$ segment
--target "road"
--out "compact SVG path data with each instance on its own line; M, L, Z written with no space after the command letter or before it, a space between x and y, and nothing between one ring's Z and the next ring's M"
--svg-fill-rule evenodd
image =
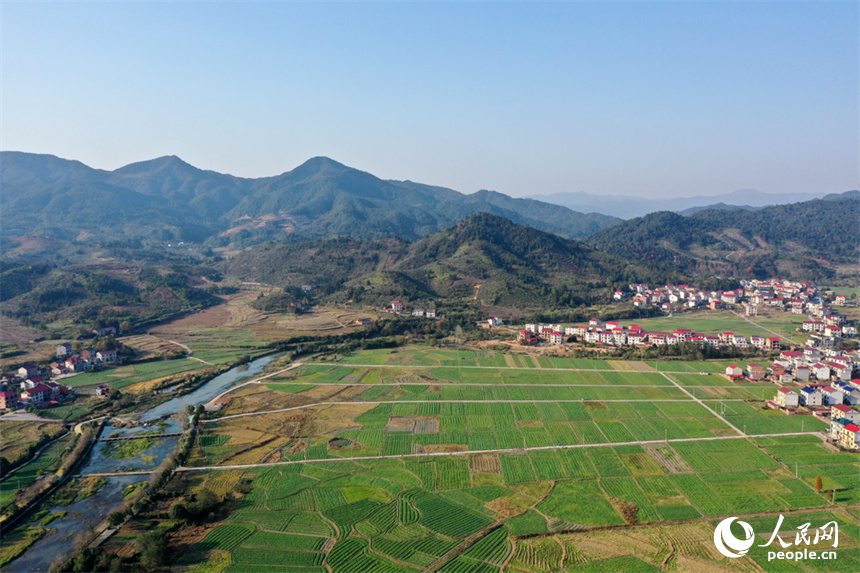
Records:
M191 467L181 466L176 469L177 472L196 472L224 470L237 470L311 463L317 463L351 461L362 461L386 459L400 459L438 457L493 453L506 453L515 454L533 451L609 447L640 445L657 445L681 442L716 441L753 438L810 435L822 437L821 432L797 432L793 433L703 437L704 438L682 438L663 440L639 441L587 444L575 444L504 449L472 450L463 451L371 456L339 457L322 459L286 461L265 463L200 467Z
M291 370L298 367L302 366L302 362L297 362L290 365L290 366L267 375L243 383L232 387L219 394L204 405L207 410L212 410L217 409L214 404L217 402L224 396L248 385L261 383L262 381Z
M188 346L182 343L172 340L168 340L169 344L170 343L178 346L184 349L186 353L186 358L197 361L204 364L215 366L215 364L193 356L193 350Z
M798 345L799 343L792 339L784 335L767 328L756 323L751 320L745 315L732 311L734 314L743 319L747 322L761 329L771 333L777 337L784 339L793 344Z
M50 423L65 424L64 420L51 419L43 418L37 415L20 410L0 416L0 422L4 422L25 421L43 423Z

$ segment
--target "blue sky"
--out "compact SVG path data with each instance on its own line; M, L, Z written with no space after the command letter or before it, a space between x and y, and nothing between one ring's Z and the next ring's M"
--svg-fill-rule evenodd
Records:
M515 196L570 191L663 197L717 194L750 187L766 192L839 192L858 187L858 3L771 3L383 3L73 3L11 2L2 0L1 149L53 154L107 169L164 155L177 155L195 166L252 178L288 171L312 156L324 155L382 177L442 185L469 193L485 187Z

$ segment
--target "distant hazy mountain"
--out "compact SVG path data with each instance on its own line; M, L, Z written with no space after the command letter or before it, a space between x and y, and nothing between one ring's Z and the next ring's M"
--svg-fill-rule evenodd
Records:
M274 177L248 179L198 169L173 156L135 163L113 171L95 170L83 164L51 156L5 151L0 154L0 202L4 217L2 233L5 238L38 235L65 241L87 236L204 242L212 245L251 244L270 239L327 237L344 236L369 239L397 236L413 240L445 228L470 215L481 212L493 213L523 224L567 237L583 237L620 221L612 216L579 213L547 203L485 191L467 195L448 189L409 182L383 180L324 157L313 158L293 170Z
M809 279L821 279L858 274L857 262L860 257L860 193L853 191L801 203L774 206L751 210L705 210L686 216L664 211L633 219L588 237L587 242L610 253L668 268L674 268L689 274L718 274L738 276L782 276Z
M626 219L643 216L658 211L684 212L696 208L752 208L801 202L823 197L825 193L807 193L773 194L764 193L751 189L744 189L725 194L712 196L699 196L670 199L651 199L640 197L620 195L596 195L583 192L570 192L530 196L534 199L563 206L576 211L600 213Z

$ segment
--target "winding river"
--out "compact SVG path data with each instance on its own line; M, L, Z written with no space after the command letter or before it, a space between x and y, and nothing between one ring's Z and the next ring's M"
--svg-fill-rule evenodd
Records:
M72 546L80 543L83 535L106 519L109 514L121 506L124 500L124 490L131 484L148 481L149 475L105 477L107 483L92 496L78 500L66 506L51 509L52 513L66 511L67 515L52 522L47 527L49 533L30 547L3 570L12 573L46 573L58 555L67 553ZM240 381L260 374L266 366L280 356L269 355L232 369L214 378L188 394L174 398L143 413L138 420L145 422L151 422L180 412L188 406L205 403ZM175 450L178 444L179 437L159 438L155 444L141 454L129 459L114 459L103 454L109 443L98 442L77 472L83 476L88 474L139 471L154 471L169 453ZM101 437L123 437L154 430L152 427L138 427L123 429L106 426ZM176 420L166 420L167 427L161 427L164 434L182 431ZM38 525L35 520L31 525Z

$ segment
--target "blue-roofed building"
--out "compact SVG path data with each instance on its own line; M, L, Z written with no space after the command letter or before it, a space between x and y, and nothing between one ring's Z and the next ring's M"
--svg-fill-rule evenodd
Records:
M799 396L800 404L808 408L823 406L823 394L817 389L808 386L800 389Z

